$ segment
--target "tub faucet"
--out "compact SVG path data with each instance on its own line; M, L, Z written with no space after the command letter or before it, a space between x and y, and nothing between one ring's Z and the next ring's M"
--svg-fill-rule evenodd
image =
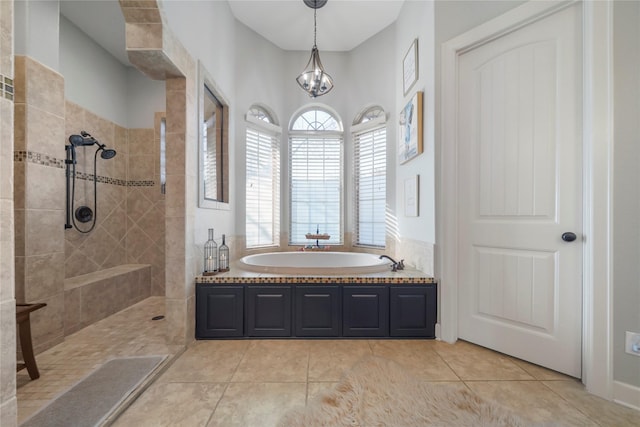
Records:
M378 258L381 259L386 258L390 260L393 264L392 269L392 271L395 271L404 269L404 260L397 262L394 259L387 255L382 255Z

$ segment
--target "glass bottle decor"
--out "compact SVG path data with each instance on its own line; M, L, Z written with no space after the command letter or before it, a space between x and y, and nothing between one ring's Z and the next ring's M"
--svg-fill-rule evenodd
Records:
M214 229L210 228L208 231L208 239L204 246L204 270L203 275L215 275L218 271L218 248L217 244L214 239Z
M219 272L229 271L229 248L226 244L225 239L225 233L222 236L222 243L219 249Z

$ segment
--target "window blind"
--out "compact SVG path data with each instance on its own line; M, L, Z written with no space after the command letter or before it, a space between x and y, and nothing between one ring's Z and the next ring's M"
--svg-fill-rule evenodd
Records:
M386 203L386 127L380 127L354 134L354 152L355 216L355 244L359 245L381 247L385 247L386 225L385 219Z
M280 202L280 153L277 135L249 127L246 134L246 247L251 248L275 245L279 245L280 223L280 214L279 210Z
M342 244L342 193L343 173L342 138L338 136L320 136L314 134L290 136L289 164L290 214L290 244L308 244L315 243L306 239L305 234L318 232L329 234L331 238L320 243L327 244Z

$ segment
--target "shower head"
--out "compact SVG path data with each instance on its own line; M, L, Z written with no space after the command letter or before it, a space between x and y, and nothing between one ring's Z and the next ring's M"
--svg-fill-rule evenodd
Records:
M106 159L107 160L112 158L116 156L116 150L112 149L105 149L103 145L100 149L101 151L102 149L101 155L100 153L102 159Z
M91 146L95 144L99 145L96 139L89 134L82 130L81 135L72 135L68 138L71 145L75 147L82 146Z

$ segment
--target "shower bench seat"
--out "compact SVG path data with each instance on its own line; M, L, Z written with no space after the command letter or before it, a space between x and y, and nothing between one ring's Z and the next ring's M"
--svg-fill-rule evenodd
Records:
M94 272L65 279L64 300L65 312L64 335L68 335L126 308L150 296L151 292L151 266L147 264L124 264Z

